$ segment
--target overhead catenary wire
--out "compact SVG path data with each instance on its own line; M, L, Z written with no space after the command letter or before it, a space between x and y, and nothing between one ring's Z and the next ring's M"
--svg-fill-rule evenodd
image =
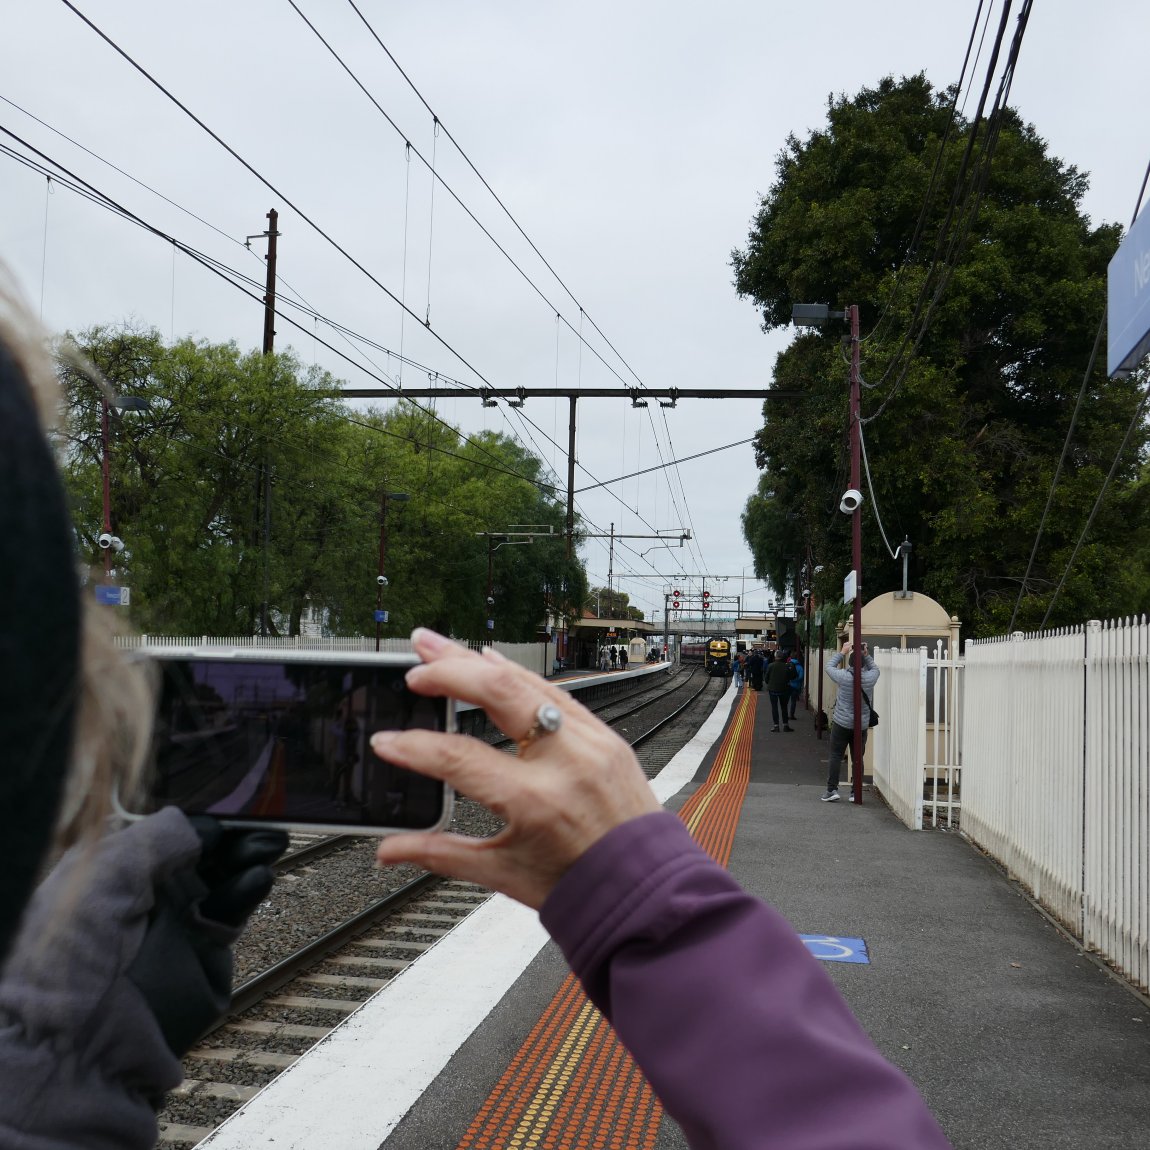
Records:
M40 151L1 124L0 131L27 148L67 177L64 181L56 174L56 183L66 187L71 181L75 186L70 189L119 216L179 248L183 253L253 300L263 304L263 294L256 294L261 287L253 278L193 248L146 221ZM391 380L373 375L357 363L353 365L393 391L396 399L402 400L435 419L457 435L459 431L411 398L403 395ZM43 166L30 161L5 145L0 144L0 151L39 171L43 171ZM302 332L309 335L308 329L282 310L277 302L274 314ZM556 491L556 487L499 466L495 469L513 474L534 486ZM320 343L337 356L350 362L346 354L325 340L319 339ZM486 455L492 454L480 442L464 436L464 441ZM252 291L245 287L245 283L252 286Z
M97 161L213 232L248 252L259 262L262 258L245 243L134 175L17 103L0 94L0 99L19 112ZM357 340L386 353L391 358L396 352L322 315L281 273L277 273L277 281L290 295L295 296L312 316L315 323L323 322L353 347L352 341ZM389 374L358 347L357 351L379 375ZM430 370L420 362L407 358L403 362L419 370ZM460 387L466 386L460 380L449 379ZM74 186L71 191L81 194ZM313 340L313 366L315 361ZM15 153L8 153L18 159Z
M417 316L388 288L341 244L220 136L76 6L71 0L60 1L150 83L165 96L251 174L285 203L310 227L409 315L418 320ZM486 385L491 386L490 381L443 336L434 327L426 327L430 334L462 364ZM590 349L618 379L618 374L592 346ZM598 479L584 466L579 464L580 468L593 479ZM615 493L609 492L624 507L627 503ZM450 188L440 179L440 183L451 193ZM470 215L470 211L461 202L461 207ZM545 436L541 429L531 424ZM418 149L412 149L418 157Z
M351 6L372 37L392 62L433 119L434 124L443 131L472 171L496 201L544 265L580 310L580 325L578 330L560 312L541 289L480 221L454 190L410 141L406 135L333 46L303 12L294 0L287 0L290 6L387 122L405 141L405 145L431 172L434 185L437 181L442 186L547 305L579 340L580 352L586 341L582 333L582 320L584 316L642 388L647 386L584 309L581 304L516 220L451 134L356 5ZM626 382L594 347L587 343L590 352L622 383ZM553 445L555 440L534 425Z
M381 104L375 98L355 73L326 38L319 31L293 0L288 0L289 4L314 35L332 56L353 82L362 92L393 129L405 141L405 146L431 173L434 181L440 185L453 199L464 212L490 241L539 297L551 312L559 311L546 294L534 281L514 257L504 248L490 231L478 218L453 188L444 179L441 174L435 171L433 166L417 147L411 143L410 139ZM620 382L626 384L623 379L611 364L609 364L593 346L588 345L590 351L598 358L605 368L613 374ZM565 325L573 332L577 330L564 318ZM471 364L466 365L480 377L483 378ZM428 325L424 325L432 334L436 334L434 329ZM69 0L61 0L70 7L74 7ZM298 212L296 208L285 197L285 201ZM166 90L157 83L158 87L167 94ZM141 67L132 62L137 68ZM125 54L125 58L132 59ZM300 213L302 218L307 218ZM453 350L453 354L459 354ZM219 139L212 134L214 138ZM460 356L462 362L465 362ZM325 234L324 238L328 238Z
M955 86L947 121L938 149L926 192L906 253L900 265L883 310L871 331L859 341L864 343L877 336L898 294L898 290L904 273L916 254L921 236L933 201L948 143L955 123L958 98L964 86L971 53L985 0L980 0L972 26L959 78ZM993 7L993 0L987 11L987 24ZM986 23L982 29L985 36ZM978 67L976 58L974 67Z
M977 110L960 164L949 207L936 239L935 253L925 275L911 317L898 348L876 386L881 386L900 365L901 371L877 410L865 419L867 423L879 418L900 388L930 327L934 312L957 266L957 261L978 211L986 185L1016 64L1027 25L1032 0L1024 0L999 86L986 127L982 153L972 170L970 162L983 120L983 113L1008 21L1010 1L1005 4ZM909 351L905 350L921 314L922 320ZM938 274L931 292L930 287L936 270ZM969 169L972 174L968 184L965 175Z
M582 323L584 316L598 334L640 386L647 386L590 315L585 313L583 306L559 274L519 223L517 219L481 173L460 144L442 122L439 117L364 15L354 0L348 0L349 4L380 48L384 52L438 126L476 177L502 210L512 224L570 299L580 310L580 327L577 333L581 349L583 344Z
M59 175L55 176L56 181L125 220L171 243L185 254L241 291L251 299L262 303L262 284L253 278L193 248L149 223L54 160L8 129L0 125L0 131L14 139L65 175L66 179L62 180ZM338 356L395 392L395 398L404 401L458 435L457 430L439 417L432 409L426 408L401 392L393 381L377 376L353 361L342 351L323 339L317 341ZM514 476L542 490L551 492L553 496L563 489L557 484L550 484L511 470L499 464L478 464L491 470ZM42 173L48 170L0 143L0 151ZM274 310L275 314L297 329L317 338L314 332L307 329L277 306ZM368 424L363 424L378 432L415 443L414 437L388 432ZM464 435L464 441L486 455L491 456L490 452L480 443ZM514 409L520 421L542 431L519 410ZM542 452L531 433L527 432L537 456L542 459ZM613 498L637 514L637 510L630 508L620 496L613 492L609 492ZM461 383L459 388L472 395L479 394L474 388ZM452 455L456 454L438 446L432 446L432 450L443 454ZM580 463L579 468L591 478L597 480L596 476ZM341 326L321 316L328 325L335 327ZM380 345L372 343L383 351L389 350ZM288 300L292 306L302 307L293 301ZM640 516L645 525L655 528ZM357 422L349 416L343 415L351 422ZM586 519L584 512L579 508L580 515ZM252 290L248 290L242 284L248 284ZM414 363L405 357L403 362Z
M300 218L408 314L418 321L419 317L372 273L291 199L245 159L128 53L69 0L60 1L79 18L158 90L162 93L268 189L281 198ZM479 379L488 386L492 386L487 377L465 358L448 340L432 327L427 327L428 332ZM519 412L521 420L528 422L547 438L545 432ZM577 464L590 478L598 480L584 465ZM608 492L626 508L626 502L614 492ZM604 365L619 379L618 373L599 356ZM422 160L417 148L411 150ZM471 214L464 204L460 203L464 210Z

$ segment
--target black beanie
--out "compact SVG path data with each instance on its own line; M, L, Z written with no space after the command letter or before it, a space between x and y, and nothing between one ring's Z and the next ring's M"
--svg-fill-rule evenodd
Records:
M23 910L50 845L72 747L80 668L81 616L76 562L66 501L53 453L42 429L30 384L7 349L0 343L0 614L0 963L6 956Z

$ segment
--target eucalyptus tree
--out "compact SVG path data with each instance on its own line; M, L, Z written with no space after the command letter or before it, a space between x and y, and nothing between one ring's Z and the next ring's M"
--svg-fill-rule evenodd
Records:
M876 499L864 505L864 587L869 596L901 585L901 565L885 549L875 518L876 501L892 548L907 535L913 542L912 585L934 596L975 634L1004 629L1012 616L1080 388L1086 379L1084 403L1014 626L1038 626L1138 405L1139 382L1107 380L1103 354L1086 373L1106 303L1106 266L1122 235L1119 224L1094 224L1081 210L1088 177L1049 152L1037 129L1006 108L991 124L972 125L953 109L953 91L935 91L921 74L829 100L826 125L802 140L792 135L777 159L775 180L760 202L744 249L732 253L736 291L760 308L765 332L789 324L794 302L858 304L862 317L863 428ZM803 392L802 400L767 403L755 446L762 479L743 510L743 526L760 574L793 590L803 561L824 566L819 592L834 596L850 563L849 522L836 508L847 483L848 371L841 325L798 337L776 360L774 386ZM1116 479L1051 615L1051 624L1150 609L1150 555L1138 544L1150 526L1148 490L1141 480L1147 433L1139 423L1119 466Z

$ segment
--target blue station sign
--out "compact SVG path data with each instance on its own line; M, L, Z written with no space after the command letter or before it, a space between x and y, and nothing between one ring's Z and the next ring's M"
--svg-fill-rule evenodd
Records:
M1108 345L1107 368L1109 377L1131 375L1145 355L1150 354L1150 209L1143 209L1108 265Z

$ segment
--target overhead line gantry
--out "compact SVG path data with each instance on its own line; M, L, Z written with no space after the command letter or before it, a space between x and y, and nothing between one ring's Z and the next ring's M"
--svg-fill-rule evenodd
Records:
M485 386L470 388L448 386L439 388L342 388L337 393L340 398L355 399L449 398L476 397L487 407L497 406L498 399L504 399L510 407L521 408L528 398L566 398L569 402L569 434L567 456L566 548L569 559L573 550L574 520L574 486L576 427L576 406L579 399L625 398L631 401L633 407L647 407L649 399L656 399L662 408L675 408L679 399L776 399L793 400L805 398L805 392L765 388L734 389L716 388L525 388L494 388Z

